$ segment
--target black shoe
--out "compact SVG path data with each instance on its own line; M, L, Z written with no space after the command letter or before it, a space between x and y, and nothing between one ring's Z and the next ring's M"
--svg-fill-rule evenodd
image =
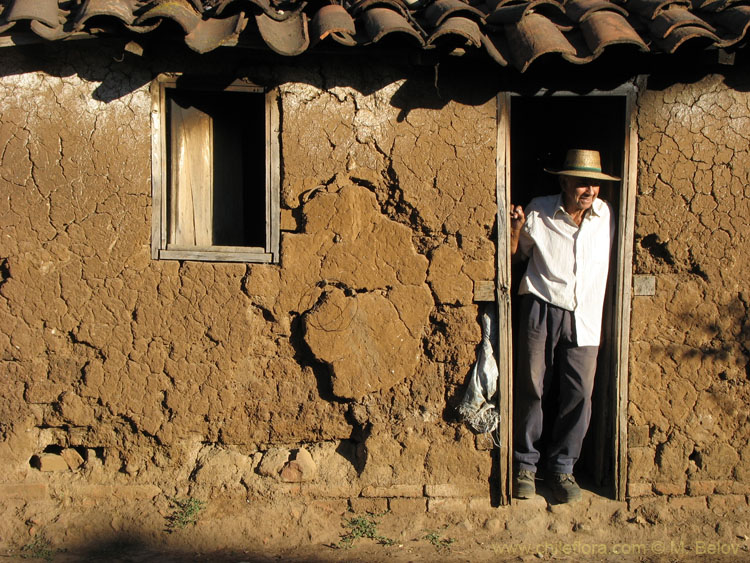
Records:
M529 499L534 497L536 492L535 487L535 473L528 470L521 469L516 472L513 481L513 497L520 499Z
M572 474L560 473L552 473L550 476L550 486L554 496L560 503L568 503L578 501L582 498L582 493Z

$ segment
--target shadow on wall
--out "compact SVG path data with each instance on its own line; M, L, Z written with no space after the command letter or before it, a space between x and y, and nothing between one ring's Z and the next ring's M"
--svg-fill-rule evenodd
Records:
M36 44L13 48L18 58L5 56L0 76L38 71L57 77L77 75L86 80L98 84L93 93L94 100L109 103L145 86L160 73L190 73L202 77L214 77L228 82L237 77L247 77L258 84L272 88L291 80L326 89L339 86L350 87L367 96L399 79L404 82L389 103L400 110L399 120L404 120L410 111L417 108L438 109L453 101L468 105L481 105L503 90L531 95L535 92L565 90L579 93L612 89L640 74L651 74L649 89L666 88L677 82L695 82L709 74L726 74L726 83L739 91L750 91L750 78L733 71L733 67L741 67L750 56L742 52L726 55L722 65L714 52L681 50L679 54L666 57L635 55L631 52L612 49L586 65L567 64L557 56L542 57L523 75L512 67L502 67L485 56L459 57L414 51L404 58L402 50L395 55L387 50L334 54L310 52L293 58L281 56L269 51L217 50L199 56L184 45L160 42L156 38L140 37L138 41L144 52L140 56L126 49L130 39L96 39L96 50L91 49L91 41L84 40L64 45L60 42ZM336 68L347 68L348 72L322 76L321 61L332 62ZM372 72L379 66L389 72ZM363 57L367 57L368 64L362 64Z
M716 295L727 292L715 287L710 298L706 294L714 283L720 283L718 270L702 263L690 248L681 253L673 247L674 241L664 241L654 233L643 236L636 236L636 273L677 275L685 280L701 280L693 294L685 296L683 290L675 299L681 298L686 306L672 305L681 308L671 311L677 318L682 331L690 338L684 342L663 346L663 352L673 357L677 362L699 358L708 358L724 364L727 369L719 372L719 379L727 382L736 378L737 373L743 372L746 380L750 380L750 295L741 291L719 304ZM699 307L704 303L714 303L717 307L716 314L708 315ZM702 341L702 344L691 346L690 341Z

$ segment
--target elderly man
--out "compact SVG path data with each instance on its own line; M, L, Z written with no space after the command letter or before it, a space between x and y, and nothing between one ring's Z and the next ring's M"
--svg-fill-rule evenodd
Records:
M535 496L535 476L540 457L536 443L541 437L543 425L543 400L557 378L556 417L547 443L546 478L556 499L561 502L572 502L581 499L581 491L573 476L573 467L578 458L591 415L591 401L600 337L603 305L614 226L610 204L598 198L601 180L620 180L601 171L600 156L596 150L568 150L563 170L547 171L559 176L561 193L532 199L525 211L518 205L511 208L511 253L514 260L528 258L528 264L519 289L520 301L518 360L514 382L514 466L513 494L517 498L526 499Z

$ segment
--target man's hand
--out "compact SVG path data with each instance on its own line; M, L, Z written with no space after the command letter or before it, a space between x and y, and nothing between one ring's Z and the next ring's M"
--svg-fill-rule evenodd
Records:
M525 214L522 206L517 206L511 205L510 212L510 247L511 257L515 257L517 252L520 232L526 220Z
M514 230L517 234L523 226L526 220L523 208L522 206L515 206L511 205L510 214L510 220L511 218L510 226L512 233Z

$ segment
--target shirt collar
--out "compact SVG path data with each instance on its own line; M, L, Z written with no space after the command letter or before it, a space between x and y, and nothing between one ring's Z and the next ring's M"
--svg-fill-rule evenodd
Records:
M592 215L599 217L600 215L599 209L600 211L601 202L598 197L594 201L592 205L589 209L589 212L584 215L584 220L588 218ZM559 193L556 200L554 216L557 216L558 213L561 213L565 215L569 215L563 206L563 202L562 193Z

